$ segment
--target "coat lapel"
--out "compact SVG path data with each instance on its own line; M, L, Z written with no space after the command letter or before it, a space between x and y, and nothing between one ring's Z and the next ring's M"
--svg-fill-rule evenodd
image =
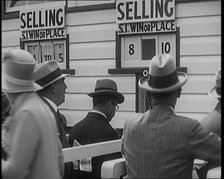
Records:
M62 123L61 125L60 116L61 118L59 111L57 113L53 108L47 101L48 100L46 100L42 97L41 97L44 101L49 107L54 115L56 122L57 126L58 136L62 144L63 149L64 148L69 147L66 137L66 135L65 128L64 130Z

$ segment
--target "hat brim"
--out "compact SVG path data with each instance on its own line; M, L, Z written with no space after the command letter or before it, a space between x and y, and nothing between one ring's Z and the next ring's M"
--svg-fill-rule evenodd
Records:
M140 79L138 84L140 88L144 89L150 92L157 93L164 93L173 91L179 88L185 84L187 80L187 75L186 73L178 72L177 71L178 79L179 79L177 83L171 86L164 88L156 88L149 86L148 81L148 77L143 77Z
M214 87L210 89L208 93L209 96L215 98L221 98L221 95L218 94L216 90L216 87Z
M8 82L6 78L7 78L4 72L2 74L2 91L6 93L18 93L25 92L36 91L42 89L42 87L36 83L34 82L33 81L30 85L24 86L26 85L17 85L13 83Z
M91 97L101 96L108 95L106 96L111 96L115 97L118 104L120 104L124 102L124 96L120 93L114 91L106 90L103 90L94 92L86 94Z
M19 93L24 92L37 91L41 89L43 88L39 85L35 83L32 83L32 85L26 86L22 86L11 84L10 85L3 82L2 85L2 91L6 93Z
M42 86L42 88L45 88L51 84L65 77L71 75L69 74L63 74L61 75L55 79L48 83Z

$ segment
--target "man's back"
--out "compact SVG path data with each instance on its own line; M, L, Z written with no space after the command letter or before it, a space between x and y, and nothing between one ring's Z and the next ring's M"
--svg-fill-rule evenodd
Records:
M17 107L13 119L10 124L12 127L9 132L9 134L13 138L8 142L12 149L11 154L12 160L17 161L13 164L16 170L9 175L14 174L14 177L18 177L18 175L25 177L32 179L43 179L47 178L51 179L59 179L63 171L63 162L62 149L59 141L57 136L57 132L54 117L48 108L37 94L33 93L24 93L18 98L16 105Z
M102 115L95 113L90 112L87 115L84 119L75 125L72 129L69 138L70 145L72 146L74 139L75 139L82 145L93 143L102 142L110 140L114 140L119 139L119 136L117 132L111 127L109 123ZM110 160L116 158L122 157L120 153L115 153L113 154L105 155L97 157L93 157L92 160L92 172L78 172L79 177L82 178L89 178L87 177L94 178L99 178L100 176L101 166L103 162L103 161Z
M156 105L153 109L131 120L126 122L124 129L124 143L123 150L126 157L127 172L129 177L134 178L192 178L193 160L196 158L212 161L221 160L220 154L221 152L221 140L220 142L220 146L213 147L217 150L210 151L206 148L216 140L216 136L205 138L209 135L202 129L199 123L195 120L175 115L172 109L166 105Z

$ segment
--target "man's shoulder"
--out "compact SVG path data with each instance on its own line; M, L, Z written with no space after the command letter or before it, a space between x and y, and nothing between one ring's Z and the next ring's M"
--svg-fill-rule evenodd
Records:
M143 118L147 118L148 114L149 116L149 111L148 111L144 113L132 113L128 114L126 119L125 120L125 126L128 125L133 125L139 121Z
M190 117L179 115L175 115L175 119L174 121L177 125L182 126L184 127L182 128L188 129L192 128L193 129L194 127L199 125L201 123L196 119L194 119Z
M21 108L26 109L30 109L34 111L37 111L41 109L44 110L48 110L47 105L42 99L40 96L35 93L32 93L28 94L21 99L22 100L24 101L20 101L19 105L20 107Z

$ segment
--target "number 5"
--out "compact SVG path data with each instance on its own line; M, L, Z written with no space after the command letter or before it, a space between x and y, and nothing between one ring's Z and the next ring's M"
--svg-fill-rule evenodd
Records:
M63 57L63 53L59 53L59 60L60 58L59 62L63 62L64 61Z

